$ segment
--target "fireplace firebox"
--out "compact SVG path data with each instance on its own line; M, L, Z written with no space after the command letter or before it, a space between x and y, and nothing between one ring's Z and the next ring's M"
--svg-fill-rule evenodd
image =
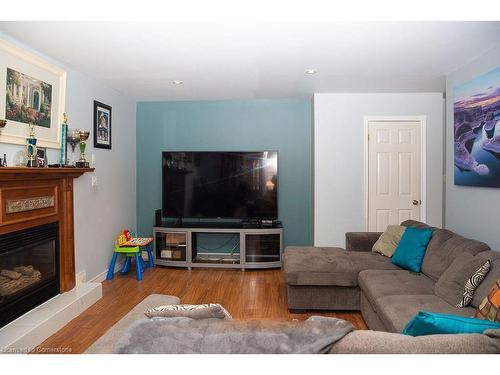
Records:
M59 226L57 222L0 235L0 328L13 320L51 298L60 293L59 232Z

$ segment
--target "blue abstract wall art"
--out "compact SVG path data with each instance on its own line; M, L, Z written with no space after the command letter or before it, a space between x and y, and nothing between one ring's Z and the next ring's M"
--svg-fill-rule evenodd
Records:
M494 70L477 77L454 88L454 179L455 185L492 187L500 187L500 66Z

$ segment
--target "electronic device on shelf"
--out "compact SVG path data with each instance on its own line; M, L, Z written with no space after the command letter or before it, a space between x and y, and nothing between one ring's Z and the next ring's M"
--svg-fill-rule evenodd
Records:
M155 209L155 226L160 227L158 226L162 226L162 211L161 209L157 209L156 211Z
M248 220L243 220L241 226L242 224L242 228L249 228L247 229L257 228L261 229L268 228L279 228L283 227L281 221L277 220L255 219L252 219Z
M262 220L261 222L262 228L281 228L282 226L282 222L278 220Z
M256 228L260 228L261 226L260 220L254 219L250 219L248 220L243 220L241 224L243 228L250 228L248 229Z
M231 221L217 220L213 221L195 220L184 220L180 218L166 220L160 216L161 210L155 210L155 227L174 228L214 228L227 229L231 228L238 229L238 228L249 229L282 228L282 222L278 220L246 219L244 220Z

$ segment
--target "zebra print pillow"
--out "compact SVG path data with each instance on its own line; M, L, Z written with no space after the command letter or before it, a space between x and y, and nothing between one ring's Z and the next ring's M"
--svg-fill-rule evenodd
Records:
M148 310L144 313L148 318L159 317L186 317L194 319L206 319L210 318L225 319L233 319L226 309L219 304L215 304L209 303L210 304L190 305L192 304L164 305L155 307Z
M467 281L465 285L462 300L455 306L461 308L469 306L469 305L472 300L474 293L476 289L481 283L484 279L489 271L491 267L491 261L489 258Z

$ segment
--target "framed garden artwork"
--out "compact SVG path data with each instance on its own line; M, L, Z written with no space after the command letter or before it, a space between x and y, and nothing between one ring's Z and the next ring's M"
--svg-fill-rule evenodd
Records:
M111 149L111 140L112 132L111 134L112 118L112 110L111 106L102 103L94 100L94 147L97 148Z
M41 147L60 148L61 136L60 129L64 110L65 98L66 72L62 69L5 41L0 38L0 119L5 119L7 123L1 131L0 142L24 145L29 132L29 124L35 125L35 132L38 143Z

